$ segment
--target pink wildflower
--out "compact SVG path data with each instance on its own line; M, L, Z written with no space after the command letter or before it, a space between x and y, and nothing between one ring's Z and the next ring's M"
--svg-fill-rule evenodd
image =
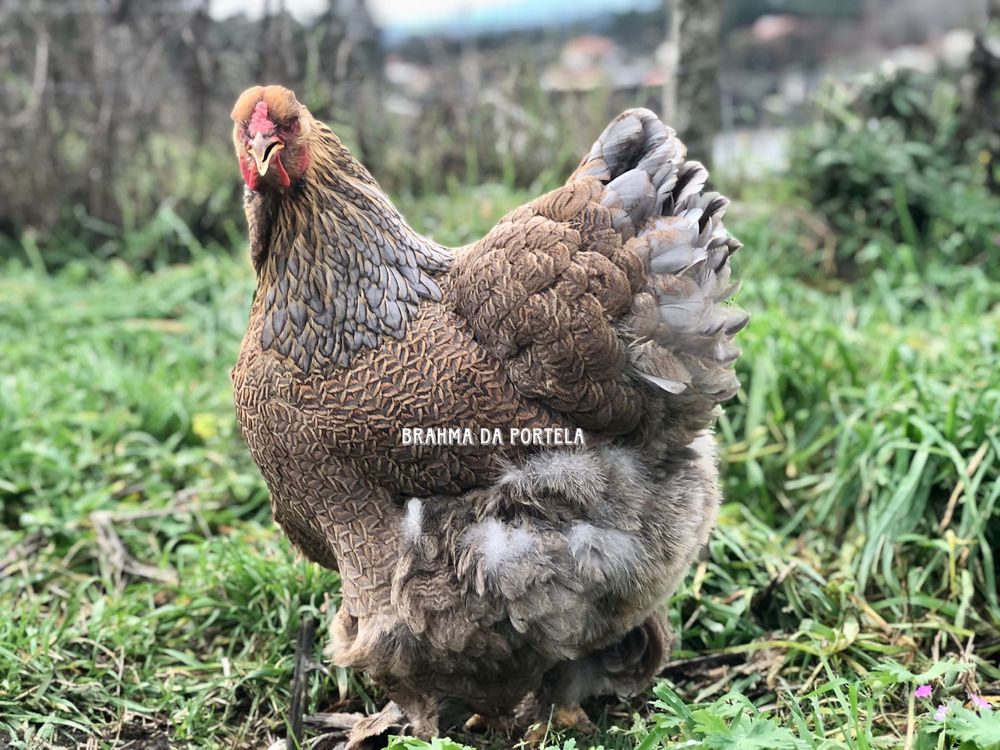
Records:
M944 721L948 710L947 706L943 704L939 704L936 711L934 715L934 720L940 722Z
M975 694L971 694L970 698L973 705L982 710L992 710L992 707L990 703L980 696Z
M914 694L918 698L927 698L931 697L933 691L932 686L928 684L924 684L917 687Z

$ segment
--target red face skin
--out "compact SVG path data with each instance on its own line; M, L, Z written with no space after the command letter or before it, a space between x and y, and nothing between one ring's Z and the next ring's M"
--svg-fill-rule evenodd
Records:
M252 157L242 154L239 159L241 172L245 182L251 190L258 191L271 181L269 177L272 171L277 176L276 184L283 188L290 187L291 181L282 163L280 153L271 158L268 175L261 176Z
M261 100L256 106L248 127L244 143L244 148L239 157L240 169L245 182L251 190L256 191L272 186L282 189L288 188L291 184L291 179L282 160L283 152L290 145L289 140L299 133L299 124L297 119L283 126L279 126L269 119L267 105ZM256 143L267 144L268 150L279 149L269 155L265 174L261 174L253 154L253 150ZM301 161L305 161L304 151Z

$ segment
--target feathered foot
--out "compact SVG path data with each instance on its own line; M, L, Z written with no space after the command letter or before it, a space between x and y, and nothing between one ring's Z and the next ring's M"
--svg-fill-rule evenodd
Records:
M517 727L517 722L515 718L510 716L504 717L491 717L480 714L474 714L464 723L464 728L468 731L474 733L483 733L491 731L497 734L508 736L512 736L514 731Z
M579 706L573 707L556 707L553 712L552 724L559 729L567 729L586 736L592 735L597 732L597 728L589 718L585 711Z
M528 745L533 747L542 745L550 730L569 730L584 736L596 734L597 728L582 708L578 705L573 707L563 706L555 706L550 719L548 723L534 725L524 734L524 742Z
M344 750L373 750L384 747L386 735L392 734L416 736L427 741L438 734L438 707L436 699L406 693L395 696L400 699L405 709L394 701L389 701L379 713L359 720L351 730Z
M379 713L362 718L351 728L345 750L370 750L383 747L385 734L394 733L402 733L407 724L405 714L395 702L389 701Z

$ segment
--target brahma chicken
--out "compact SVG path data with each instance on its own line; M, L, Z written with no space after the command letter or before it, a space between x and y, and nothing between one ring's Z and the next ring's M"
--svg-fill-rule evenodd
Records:
M582 728L588 723L580 702L602 694L636 694L649 686L671 648L665 605L711 533L720 500L712 426L718 406L739 388L732 366L739 353L731 339L749 317L731 304L730 256L740 246L722 227L727 199L703 190L707 174L668 127L647 109L628 110L611 122L564 186L510 212L481 240L463 248L447 249L410 228L362 163L285 88L270 86L247 89L233 110L235 148L246 187L245 208L257 288L239 358L232 372L236 410L243 436L270 489L274 518L305 557L340 572L343 596L329 631L332 662L368 672L391 699L381 713L357 722L347 742L353 749L391 727L429 738L447 721L548 720Z

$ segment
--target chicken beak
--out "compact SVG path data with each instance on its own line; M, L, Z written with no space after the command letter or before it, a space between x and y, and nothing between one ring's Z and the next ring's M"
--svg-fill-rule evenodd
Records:
M271 159L280 151L284 148L284 144L275 136L264 136L262 133L258 132L251 142L251 146L250 150L254 159L259 174L263 176L267 173Z

